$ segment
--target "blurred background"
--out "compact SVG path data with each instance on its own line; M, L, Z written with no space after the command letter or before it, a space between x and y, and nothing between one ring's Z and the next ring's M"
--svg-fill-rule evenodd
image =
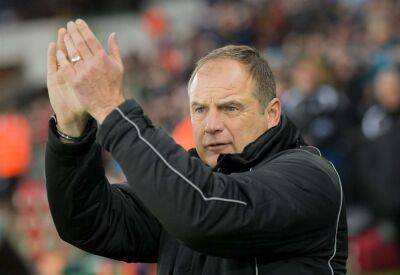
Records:
M52 112L47 96L46 85L46 52L48 43L55 40L57 29L65 25L70 19L84 18L104 44L110 32L117 31L126 69L125 81L126 95L137 99L155 124L164 128L186 149L193 146L187 100L186 83L196 61L211 50L227 44L246 44L256 47L269 61L277 82L277 92L282 101L285 112L301 130L308 143L317 146L325 157L335 164L341 176L346 198L350 240L349 255L349 274L400 274L400 0L284 0L210 1L58 0L0 0L0 274L23 274L54 275L63 274L94 275L152 275L157 271L154 265L122 263L87 254L61 241L56 232L50 216L45 193L44 172L44 155L48 120ZM118 166L108 154L104 152L104 162L110 182L121 182L125 179Z

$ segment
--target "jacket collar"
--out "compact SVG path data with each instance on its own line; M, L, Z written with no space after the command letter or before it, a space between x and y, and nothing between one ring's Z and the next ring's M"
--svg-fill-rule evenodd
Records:
M226 173L246 171L250 168L256 165L261 161L274 155L282 151L299 147L305 145L305 143L299 131L285 115L282 115L280 122L278 125L269 129L254 141L248 144L244 149L242 153L234 154L223 154L219 155L217 164L214 170L221 171ZM192 149L188 152L193 156L199 157L195 149Z

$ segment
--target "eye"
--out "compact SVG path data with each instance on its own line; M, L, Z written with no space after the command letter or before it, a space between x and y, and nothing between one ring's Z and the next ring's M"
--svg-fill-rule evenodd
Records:
M226 106L225 109L227 112L234 112L238 111L238 108L235 106Z
M205 107L196 107L194 110L195 113L200 114L204 112L205 111Z

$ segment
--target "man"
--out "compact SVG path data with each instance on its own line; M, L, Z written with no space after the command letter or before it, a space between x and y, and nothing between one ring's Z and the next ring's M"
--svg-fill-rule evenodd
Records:
M108 55L83 20L67 23L67 30L59 30L58 48L54 42L50 44L48 53L49 65L48 82L49 96L58 120L51 119L46 155L46 174L49 203L55 224L62 239L89 252L123 261L158 262L158 274L342 274L346 273L347 236L343 195L339 178L333 166L319 155L316 149L305 146L298 131L281 113L280 101L275 96L275 83L267 63L251 48L244 46L229 46L213 51L199 62L188 84L191 115L196 148L188 153L180 147L161 129L154 127L134 100L125 100L122 95L122 63L114 33L109 39ZM110 152L122 167L129 184L110 185L105 177L101 162L101 147Z

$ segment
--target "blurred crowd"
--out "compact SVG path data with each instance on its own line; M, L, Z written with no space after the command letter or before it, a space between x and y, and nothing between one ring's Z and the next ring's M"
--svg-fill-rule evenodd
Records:
M196 61L214 48L228 44L246 44L256 47L269 61L277 82L277 94L281 98L284 111L302 132L307 142L319 148L323 155L334 163L341 177L346 198L350 243L349 269L355 274L393 270L400 272L400 12L400 0L306 0L230 1L208 0L199 12L201 20L190 27L190 35L180 36L171 27L172 18L158 5L141 10L143 30L152 40L154 48L147 53L131 52L124 57L126 75L125 79L126 95L137 99L155 124L164 128L185 148L193 146L188 118L187 81ZM84 254L59 240L50 217L44 192L43 161L48 119L52 112L44 88L35 88L0 103L0 194L1 198L0 233L0 275L4 259L1 249L12 250L21 256L15 265L22 269L33 270L39 274L154 274L154 266L124 264ZM104 164L111 182L121 182L125 179L118 166L105 151ZM27 1L2 1L0 5L10 7L14 4ZM7 19L0 11L0 21ZM71 1L79 3L88 1Z
M112 1L102 0L92 1L94 0L60 0L62 1L54 0L0 0L0 23L25 20L30 20L39 18L64 17L74 17L82 15L94 15L116 13L124 11L139 11L143 5L144 0L136 0L132 1L122 0L116 0Z

